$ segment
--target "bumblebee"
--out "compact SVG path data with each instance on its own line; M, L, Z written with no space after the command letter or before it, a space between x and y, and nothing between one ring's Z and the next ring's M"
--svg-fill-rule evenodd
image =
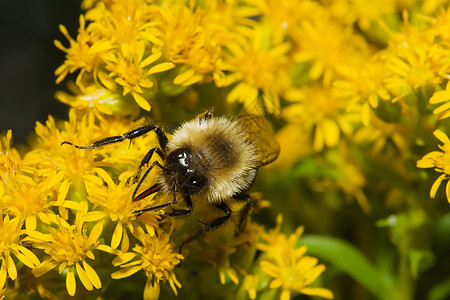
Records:
M244 115L236 118L214 117L212 108L194 119L184 123L174 131L169 141L161 127L154 125L147 125L134 129L120 136L107 137L94 142L88 146L79 146L67 141L60 143L72 145L79 149L92 149L119 142L136 138L152 131L156 133L160 147L151 148L140 163L137 173L138 182L130 201L138 201L159 191L173 195L173 201L135 211L136 215L151 211L159 210L176 204L181 196L187 208L181 209L173 209L164 213L168 216L179 216L188 214L193 211L194 204L202 200L223 211L225 215L211 221L193 234L180 245L180 252L183 245L191 241L204 232L213 230L224 224L233 213L227 204L233 199L237 201L244 201L251 206L251 198L248 193L255 181L259 168L274 161L279 155L279 145L275 139L272 127L268 120L262 116L252 115ZM159 168L160 172L156 183L138 194L141 187L151 170L155 167ZM155 153L163 160L162 164L157 160L151 161ZM141 171L143 167L147 168L140 178Z

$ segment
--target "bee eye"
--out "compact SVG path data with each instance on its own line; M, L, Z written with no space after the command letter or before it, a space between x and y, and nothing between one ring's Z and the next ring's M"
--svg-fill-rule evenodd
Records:
M194 187L200 187L204 185L204 181L203 179L205 178L197 177L193 177L190 181L190 185Z
M183 183L182 188L182 190L188 194L194 194L199 192L203 189L206 184L206 178L203 176L197 174L193 174L189 176L189 178Z

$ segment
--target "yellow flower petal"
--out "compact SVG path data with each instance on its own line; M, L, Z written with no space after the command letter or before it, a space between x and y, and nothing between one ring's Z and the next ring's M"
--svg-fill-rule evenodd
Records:
M140 265L138 266L131 267L129 268L125 268L115 272L111 274L111 277L114 279L119 279L128 277L132 275L142 269L142 266Z
M176 77L173 81L173 83L178 85L182 85L191 78L195 74L195 70L191 68Z
M235 270L231 268L226 268L227 273L233 283L238 284L239 282L238 276Z
M442 90L444 91L436 91L429 100L430 105L431 104L435 104L450 100L450 91L446 90Z
M338 144L340 136L340 133L339 128L335 121L330 120L326 118L323 122L323 127L325 139L325 144L329 147L334 147Z
M32 271L35 277L39 277L43 275L57 266L58 266L58 263L54 261L51 261L51 259L46 259L46 260L42 262Z
M17 270L14 262L11 256L9 254L6 258L7 260L6 262L7 266L8 274L11 279L14 280L17 278Z
M29 258L24 255L20 253L15 253L15 256L24 264L28 267L30 268L34 268L35 267L35 263L34 265L33 263Z
M203 75L198 74L193 76L188 80L187 80L181 84L184 86L187 86L192 85L199 82L203 79Z
M149 65L154 62L161 57L162 53L161 52L157 52L145 58L139 65L139 67L143 68Z
M20 245L18 245L18 250L22 253L35 265L41 264L37 256L31 251L25 247Z
M323 265L319 265L315 267L310 271L305 274L305 285L309 285L310 284L318 278L325 270L325 266ZM315 259L314 264L315 266L317 263L317 259Z
M433 110L433 114L439 114L446 111L450 109L450 102L448 102L440 106Z
M132 252L128 252L116 257L113 261L112 263L115 267L116 266L127 263L128 262L135 258L137 254Z
M128 235L126 230L125 229L123 236L121 246L121 251L123 252L127 252L129 248L130 244L129 236Z
M58 191L58 195L56 204L54 205L59 206L63 204L64 200L65 200L70 187L70 183L68 180L64 180L61 185Z
M290 291L288 290L283 290L280 296L280 300L290 300Z
M333 292L327 289L323 288L306 287L302 289L301 290L300 292L307 295L323 297L323 298L332 299L334 298Z
M6 264L4 261L1 263L0 274L0 289L4 289L3 288L6 282L7 274Z
M155 66L154 66L147 71L146 74L149 75L151 74L163 72L174 68L175 66L176 65L171 62L164 62L166 63L161 63Z
M115 228L112 236L111 245L112 248L117 248L119 245L122 238L123 233L123 229L122 222L118 222Z
M88 277L85 271L85 270L82 269L78 262L77 261L75 265L76 267L77 275L84 286L88 291L92 291L93 290L93 286Z
M447 180L446 189L446 196L449 203L450 203L450 179L448 182Z
M84 260L82 261L84 269L90 281L94 286L95 288L100 289L102 285L101 286L101 281L98 275L92 267Z
M443 175L439 176L433 184L430 191L430 196L431 198L435 198L436 193L441 183L445 178L445 174L441 174Z
M102 232L103 228L103 222L98 222L94 227L91 232L88 239L90 243L95 243L99 238Z
M434 136L435 134L435 137L439 139L439 140L445 144L446 144L450 143L450 141L448 137L443 131L439 130L435 130L433 133Z
M225 284L226 280L225 281L226 277L225 279L225 273L222 268L221 270L220 268L219 272L219 276L221 284Z
M35 230L37 224L36 215L30 215L32 216L27 216L25 223L26 229L29 230Z
M133 97L138 105L142 108L147 111L150 111L151 107L149 103L148 103L146 99L139 94L135 92L132 93Z
M68 272L66 276L66 286L68 293L70 296L74 296L75 295L76 287L76 282L73 270L71 267L69 270L68 268Z
M85 222L89 222L98 221L104 218L105 218L106 215L104 211L91 211L89 212L83 216L83 221Z
M159 283L155 282L151 283L153 282L151 280L147 280L144 290L144 292L143 296L144 300L157 300L159 297L160 291L160 287Z

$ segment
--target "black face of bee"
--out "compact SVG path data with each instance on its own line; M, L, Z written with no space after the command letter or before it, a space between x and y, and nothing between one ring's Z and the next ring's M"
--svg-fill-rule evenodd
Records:
M207 182L206 177L199 172L198 162L199 158L193 153L192 149L188 148L181 148L171 152L167 157L165 161L165 168L170 171L170 175L169 181L172 181L172 185L177 191L187 195L195 194L201 191L205 186Z

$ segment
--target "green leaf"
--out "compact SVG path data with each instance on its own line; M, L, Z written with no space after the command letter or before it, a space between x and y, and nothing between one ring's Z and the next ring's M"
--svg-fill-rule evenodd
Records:
M327 261L337 268L351 277L363 286L375 296L379 299L395 299L395 289L389 285L383 278L381 273L376 268L361 252L361 251L346 241L336 238L323 236L311 235L305 235L300 239L299 243L308 247L307 253Z
M409 261L412 275L415 278L417 278L419 273L428 269L435 263L435 258L433 252L426 250L411 249L408 254Z
M448 278L443 281L437 284L432 288L428 294L427 299L428 300L442 300L449 299L450 295L450 278Z

